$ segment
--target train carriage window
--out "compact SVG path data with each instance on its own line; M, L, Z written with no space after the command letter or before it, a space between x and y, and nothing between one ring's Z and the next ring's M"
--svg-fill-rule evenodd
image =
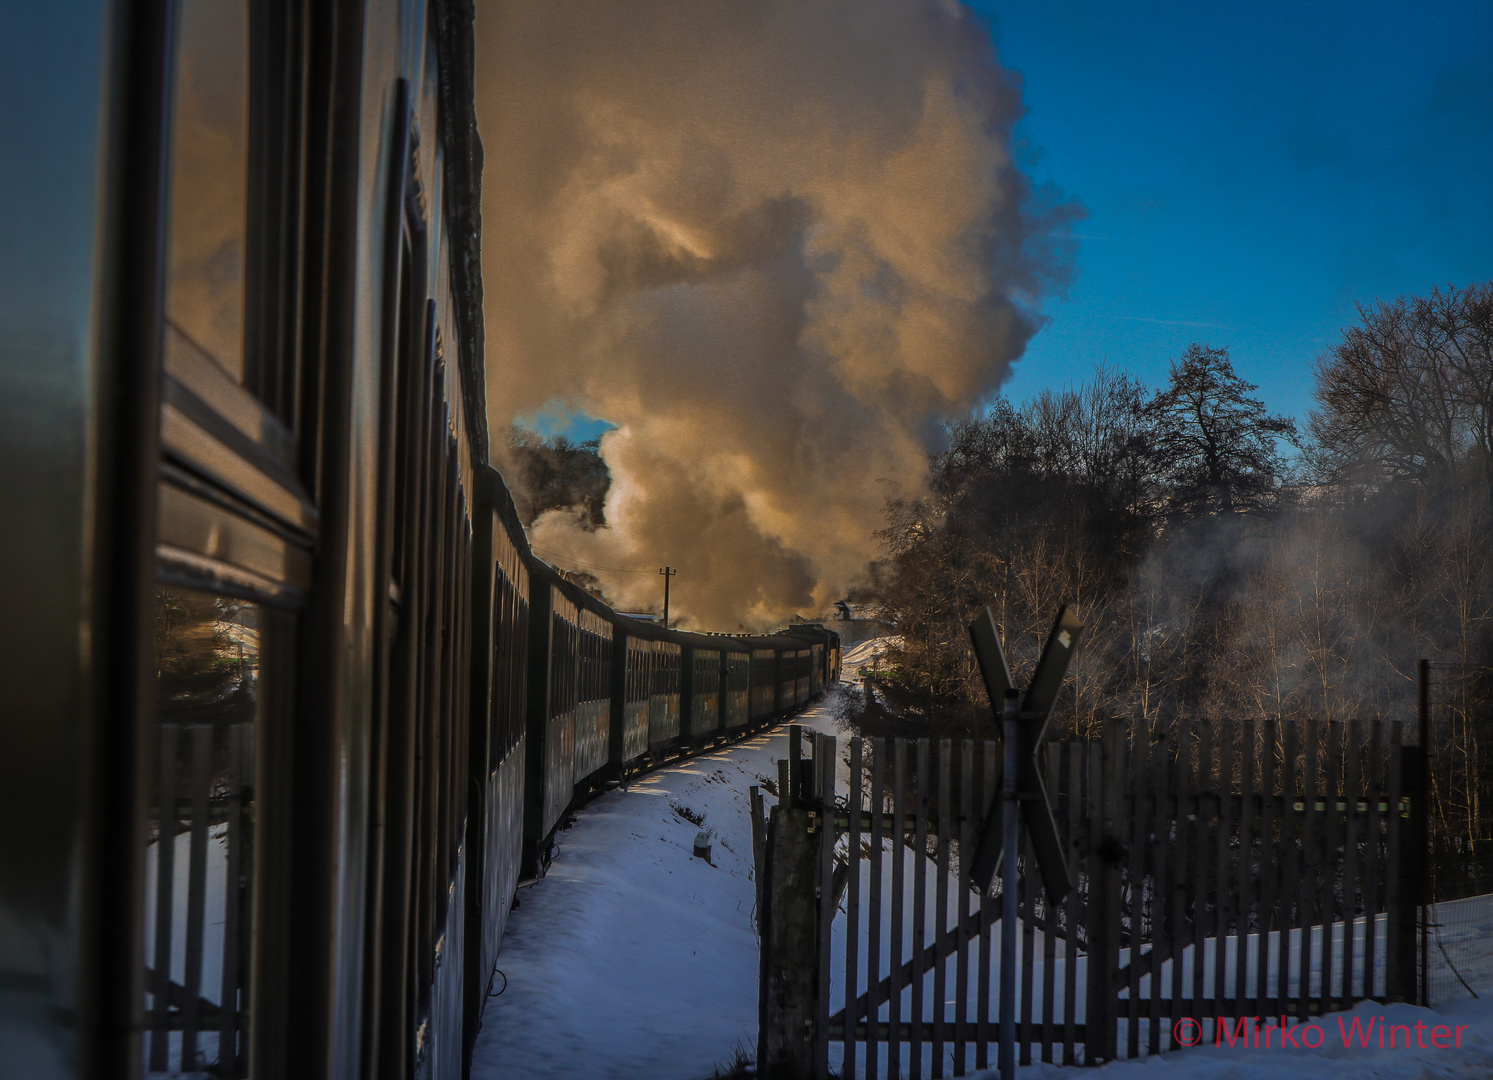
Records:
M168 376L165 403L220 443L235 447L246 438L271 460L255 463L284 484L276 469L295 471L300 381L297 344L299 267L296 231L301 221L303 193L296 178L300 111L284 0L181 0L176 5L174 75L168 101L167 239L163 345ZM166 447L202 472L213 473L212 459L204 456L202 435L182 435L180 417L163 428ZM303 523L273 503L264 507L297 527ZM252 481L241 493L254 500L261 495Z
M248 0L187 0L179 5L176 75L172 106L169 255L166 312L172 345L198 350L242 384L245 380L245 305L249 187L250 17Z
M146 973L144 1063L147 1076L203 1071L226 1077L246 1076L252 923L260 746L267 703L261 672L262 656L285 651L293 617L240 598L182 588L164 588L158 593L155 632L158 724L152 758L155 768L147 799L148 834L145 857L144 950Z
M301 189L287 165L302 136L293 99L303 91L282 0L179 0L170 6L171 80L160 103L166 121L163 381L155 650L157 702L141 789L148 829L143 859L143 1063L145 1075L246 1076L251 1055L265 1075L279 1072L286 1018L278 1008L288 923L290 767L286 758L295 735L295 630L310 587L317 514L296 473L295 358L282 315L302 284L294 267Z

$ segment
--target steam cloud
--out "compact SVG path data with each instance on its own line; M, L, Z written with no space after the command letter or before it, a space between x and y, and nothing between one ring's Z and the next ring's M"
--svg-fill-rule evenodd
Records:
M584 564L648 572L595 571L620 605L656 608L662 587L653 567L678 566L672 610L698 629L758 629L793 613L820 613L866 570L885 497L919 490L940 417L967 410L993 393L1038 326L1033 301L1061 275L1072 209L1036 197L1012 160L1010 131L1021 112L1019 79L997 65L987 30L956 3L931 0L666 0L599 5L551 0L484 0L477 11L478 115L485 151L483 222L490 417L495 427L556 402L615 423L601 447L614 478L604 530L588 532L564 511L543 515L532 530L535 546Z

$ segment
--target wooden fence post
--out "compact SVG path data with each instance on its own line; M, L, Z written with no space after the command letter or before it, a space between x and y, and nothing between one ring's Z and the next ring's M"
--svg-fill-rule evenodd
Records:
M763 924L766 848L765 803L758 785L750 785L749 790L749 807L751 820L755 898L759 933Z
M1111 719L1105 723L1101 742L1091 745L1089 785L1090 847L1085 859L1089 872L1087 994L1084 1065L1093 1065L1116 1058L1117 1004L1113 983L1117 969L1120 929L1120 885L1118 869L1124 857L1120 800L1123 789L1120 759L1123 721Z
M772 809L766 836L766 869L763 894L761 996L757 1075L765 1080L808 1080L813 1076L815 1037L813 1027L818 993L818 916L815 889L819 876L819 837L809 831L814 823L809 811L792 807L785 799Z
M1417 746L1401 746L1400 795L1409 800L1409 819L1402 818L1400 805L1390 804L1391 826L1399 831L1396 902L1390 920L1392 967L1397 977L1387 989L1389 998L1423 1004L1420 983L1420 909L1426 892L1426 852L1422 844L1421 816L1427 813L1426 794L1423 788L1425 749Z

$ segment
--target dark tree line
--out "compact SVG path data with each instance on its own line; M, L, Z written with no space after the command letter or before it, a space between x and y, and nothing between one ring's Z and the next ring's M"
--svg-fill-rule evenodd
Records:
M575 510L583 526L593 529L606 525L604 506L611 482L610 472L599 451L599 439L576 444L563 435L547 439L521 428L510 426L506 448L509 465L505 470L522 524L527 528L542 514L550 510Z
M1374 306L1317 364L1316 405L1303 436L1287 418L1272 415L1235 370L1226 349L1194 345L1172 365L1168 384L1153 394L1125 373L1101 369L1079 389L1044 393L1018 406L1002 400L985 415L950 425L948 449L933 457L927 496L888 504L881 559L866 590L902 637L878 683L899 723L932 735L993 735L964 627L982 605L994 607L1018 683L1025 680L1060 602L1074 602L1089 629L1056 722L1059 730L1087 736L1108 715L1154 730L1178 721L1256 718L1411 719L1415 703L1414 662L1422 655L1476 672L1493 661L1493 548L1488 542L1493 481L1493 283ZM1455 798L1470 807L1484 769L1477 731L1493 697L1484 678L1459 681L1464 788Z

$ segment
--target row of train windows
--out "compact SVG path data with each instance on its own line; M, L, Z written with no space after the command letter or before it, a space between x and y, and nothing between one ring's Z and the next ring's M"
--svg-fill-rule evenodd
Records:
M550 675L550 716L559 716L569 712L576 703L576 678L577 670L576 629L573 623L558 611L551 615L552 633Z
M551 715L559 716L573 708L576 704L606 699L610 694L611 642L602 635L580 628L557 611L553 616L553 654L556 658L551 668Z
M272 788L289 772L277 758L293 717L297 615L250 600L171 584L158 592L155 616L156 710L150 766L144 902L145 1030L142 1049L146 1074L245 1076L249 1025L248 974L253 957L252 922L279 871L276 859L255 860L255 846L276 852L268 825L289 801ZM294 474L301 373L290 306L301 290L296 233L302 193L282 178L298 175L301 86L285 72L299 69L284 38L290 0L179 0L173 6L171 81L162 113L167 119L164 363L170 377L205 369L213 378L190 385L226 389L205 405ZM445 538L446 574L429 586L445 624L421 649L422 670L442 695L421 705L421 857L444 866L457 842L466 746L463 700L451 695L464 642L470 528L452 454L444 500L437 492L430 505ZM494 765L521 737L528 618L527 584L499 573L494 598ZM438 924L448 890L435 873L426 882L421 917ZM166 431L161 439L174 465L195 464ZM289 523L311 544L315 517Z
M582 629L579 634L580 643L577 651L579 663L579 700L583 702L602 700L610 696L610 681L612 653L611 641L600 634Z
M626 701L637 702L645 700L649 696L650 689L648 661L650 654L640 648L628 647L625 678Z
M676 651L662 653L654 653L651 678L652 694L657 695L678 693L680 686L680 653Z

